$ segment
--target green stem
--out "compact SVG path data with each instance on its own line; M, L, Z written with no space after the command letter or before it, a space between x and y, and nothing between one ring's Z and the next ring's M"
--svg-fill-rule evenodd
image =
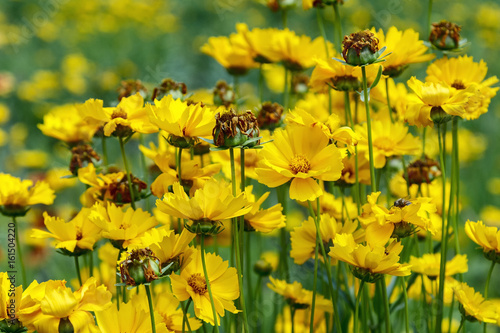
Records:
M427 33L428 37L429 36L431 31L431 16L432 12L433 0L429 0L428 5L427 22L428 35Z
M82 285L82 281L80 269L79 264L78 256L74 256L75 265L77 274L78 280L80 284L80 288Z
M144 285L146 290L148 300L150 315L151 322L152 328L152 332L155 333L156 333L156 329L155 322L153 306L151 293L150 288L151 287L147 284Z
M259 79L258 84L259 82L258 90L259 88L259 94L260 102L262 105L263 101L263 87L264 77L262 67L262 63L260 63L259 68Z
M389 302L387 293L387 289L386 285L385 276L379 280L380 282L381 287L382 291L382 295L385 309L385 315L386 333L390 333L391 332L390 311Z
M411 197L410 188L410 184L408 176L408 170L406 166L405 157L404 155L401 156L403 171L404 177L406 180L407 195L410 197Z
M120 305L119 307L120 301L121 287L117 285L116 288L116 292L117 308L118 312L120 309ZM121 281L121 279L120 275L115 272L116 276L116 284L119 284ZM119 261L123 250L119 249L117 260L117 264ZM116 270L116 267L115 268Z
M213 315L215 332L219 333L219 322L214 303L213 296L207 271L205 257L205 248L204 239L205 235L201 232L201 253L202 265L205 278L205 280L209 294Z
M454 185L455 191L454 198L455 196L454 212L452 222L453 227L454 231L454 243L456 255L461 253L459 241L459 230L458 225L459 201L459 180L460 182L459 173L460 169L459 160L459 152L458 129L458 120L459 118L455 116L452 122L452 160L453 176L452 181ZM462 274L459 275L461 282L462 280Z
M18 256L21 269L23 287L25 290L28 286L27 283L27 279L25 269L22 253L20 242L20 235L18 229L18 224L16 220L16 217L12 217L13 223L14 223L15 233L16 248Z
M289 90L288 80L289 81L288 75L289 77L289 70L285 68L284 86L283 97L283 102L284 112L288 112L289 92L290 88Z
M377 191L375 176L374 162L373 157L373 145L372 141L371 122L371 118L369 106L369 98L367 85L366 70L364 66L362 68L363 85L364 101L366 112L367 129L368 135L369 157L370 167L371 185L371 189L372 193Z
M90 254L89 267L89 276L92 277L94 276L94 266L93 262L94 258L93 259L94 255L94 252L92 251L88 254Z
M314 331L314 319L315 307L317 287L317 283L318 261L318 252L319 246L318 246L321 241L320 238L320 233L317 227L316 228L316 233L315 250L314 267L313 290L312 301L310 315L310 332L313 333ZM312 211L311 213L311 217L313 217L316 223L317 219L317 216L312 215ZM308 202L311 209L312 210L311 202L309 200Z
M354 321L353 325L354 329L353 332L359 332L358 328L359 324L359 319L358 321L359 313L359 303L361 298L362 292L365 282L366 281L362 280L361 279L360 284L358 291L358 294L356 298L355 308L355 312L353 321Z
M294 306L292 305L290 305L291 321L291 333L295 333L295 326L294 319L296 310ZM313 321L311 321L311 326L313 326Z
M181 166L182 162L182 148L178 148L177 158L176 165L177 163L177 167L178 179L181 185L182 185L182 179L181 175L182 170Z
M337 46L340 50L341 53L342 49L342 39L343 41L342 34L342 28L340 15L338 5L338 1L333 1L333 6L335 14L335 29L337 34L335 35L337 36L336 41Z
M465 318L463 315L459 326L459 327L456 332L459 333L464 326L465 322Z
M190 297L187 302L186 306L184 306L183 302L180 302L183 313L182 332L183 333L185 332L185 325L187 324L188 329L190 333L192 332L189 321L187 315L188 310L192 301L192 300Z
M390 103L389 86L389 78L386 78L385 80L386 88L386 92L387 104L390 117L391 123L394 123L393 114L392 108Z
M487 277L486 283L485 286L484 297L486 300L488 296L488 292L490 281L494 267L496 263L493 259ZM488 323L484 322L484 333L488 332L487 331L487 324Z
M427 127L424 127L422 135L422 158L425 158L426 139L426 137Z
M130 193L131 207L135 210L136 208L135 203L135 199L133 190L133 186L131 177L131 173L130 173L125 151L123 138L119 136L119 140L122 157L127 177L129 191Z
M108 161L107 150L106 141L107 137L103 134L101 138L102 146L103 164L104 166L108 166Z
M280 260L281 278L289 282L289 276L288 255L287 257L288 250L287 233L286 228L280 228L280 243L281 247L280 256ZM283 206L283 214L286 215L287 213L287 206L286 184L277 187L278 202Z
M404 277L401 277L401 283L404 297L405 311L405 324L406 332L410 332L409 317L408 297L407 292L406 282Z
M318 26L320 33L323 38L324 45L327 58L330 58L329 53L327 41L326 34L324 26L324 22L322 14L322 9L318 7L316 12L317 14L317 20Z
M287 27L287 11L286 9L282 9L282 21L283 29L286 29Z

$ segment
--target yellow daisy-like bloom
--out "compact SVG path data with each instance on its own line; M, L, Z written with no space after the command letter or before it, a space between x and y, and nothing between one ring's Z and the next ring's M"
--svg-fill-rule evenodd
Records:
M64 105L51 109L43 118L43 123L37 125L44 135L52 137L70 144L75 144L79 142L90 142L98 128L95 124L90 124L84 121L84 119L78 111L75 105Z
M192 198L188 197L183 188L178 182L174 183L172 193L166 193L162 200L158 199L156 205L160 211L178 218L190 220L194 222L215 222L243 215L249 212L252 208L247 199L245 192L233 197L231 185L223 181L219 181L212 178L205 183L203 187L197 190Z
M415 96L411 96L404 116L405 120L411 125L415 125L419 127L433 126L432 112L439 114L441 111L451 116L458 116L463 117L466 112L466 107L470 97L474 94L475 86L471 86L467 89L458 91L442 82L430 82L424 83L413 77L407 83L410 88L415 94Z
M472 57L465 55L457 57L439 59L434 62L428 67L426 81L437 83L443 82L459 91L468 88L472 85L477 85L476 90L474 95L467 104L465 108L466 112L461 117L469 120L478 118L482 114L486 113L492 97L494 97L499 88L498 87L492 88L491 86L499 82L498 78L495 76L485 79L487 72L487 64L482 60L478 63L474 62Z
M477 244L481 246L487 257L493 260L500 261L500 230L496 227L489 227L484 225L482 221L474 222L467 220L465 227L465 231L468 237Z
M431 279L435 279L439 276L440 270L441 253L435 253L433 254L425 254L420 258L410 256L410 263L413 267L412 268L413 272L425 275ZM446 262L446 267L445 276L452 276L459 273L464 273L468 271L467 259L467 255L457 255L452 259Z
M458 130L458 146L460 147L459 162L464 162L465 163L481 159L488 145L488 139L484 134L480 133L476 133L467 129L460 127ZM446 142L452 142L452 132L448 131L446 133ZM451 154L453 148L453 144L447 144L445 148L447 153Z
M424 41L419 39L419 33L410 28L400 32L394 25L388 29L386 36L381 28L377 31L373 28L371 30L379 40L379 48L387 47L387 52L391 52L391 53L383 64L384 68L383 74L393 77L400 75L409 64L425 62L431 60L436 56L432 53L427 53L428 47L424 45Z
M90 278L84 283L80 289L74 292L66 286L64 281L51 281L39 284L35 281L26 289L27 297L23 299L19 313L19 317L23 324L30 330L36 330L40 333L49 333L58 332L60 323L72 326L75 332L98 332L91 311L101 311L111 306L111 293L103 286L97 286L95 278Z
M365 154L358 155L357 168L356 170L356 162L355 155L351 153L351 155L344 157L343 161L344 167L342 171L342 175L339 181L345 185L352 185L356 183L356 171L358 174L358 180L360 184L370 185L370 167L369 160L365 158Z
M137 300L135 297L127 303L120 302L119 309L118 311L116 306L112 306L102 311L96 311L95 315L97 323L101 333L151 333L152 330L149 311L137 305ZM157 333L169 333L173 331L167 329L165 323L156 321L155 326Z
M341 150L334 145L329 145L328 140L321 128L300 126L289 126L284 130L277 129L274 133L274 141L265 145L259 155L261 159L259 166L256 170L260 182L270 187L277 187L291 180L290 189L290 198L302 201L313 200L323 194L323 189L317 184L316 180L334 181L340 178L343 167Z
M386 165L386 157L406 155L414 155L418 154L421 148L420 139L409 133L409 128L402 123L392 123L389 118L382 120L375 120L371 123L373 150L374 168L382 168ZM365 158L369 160L368 136L366 123L363 125L356 125L355 132L362 137L358 142L358 154L365 154Z
M191 261L184 268L179 275L175 274L170 275L173 293L179 301L183 301L192 298L196 317L197 317L214 326L214 318L212 308L201 259L201 251L197 250L191 255ZM223 260L221 257L211 253L206 253L205 255L208 279L210 284L215 308L217 315L217 326L220 322L220 317L225 316L225 310L235 313L239 312L234 305L233 301L239 297L239 287L237 273L234 267L228 267L228 262Z
M236 29L244 38L248 43L252 58L256 61L262 63L280 62L280 54L276 51L274 43L276 36L280 34L280 30L273 28L262 29L256 28L249 30L247 24L243 23L236 24Z
M290 233L291 241L291 248L290 255L296 264L302 265L309 259L315 257L316 237L316 228L314 219L310 217L303 222L301 226L297 227ZM354 235L356 241L360 241L363 236L363 232L360 230L356 231L358 223L353 220L346 220L345 223L338 222L332 217L327 214L321 214L319 223L320 229L320 235L326 251L329 249L336 234L348 233ZM324 260L320 250L318 251L320 260Z
M350 219L354 219L358 216L357 211L357 206L352 197L344 197L344 203L341 197L335 197L332 193L325 192L320 198L320 214L327 214L339 221L341 221L346 218ZM309 203L305 202L300 202L303 206L307 207Z
M173 137L169 139L170 143L180 147L185 148L197 141L197 137L211 137L213 129L215 125L215 114L219 112L220 108L214 111L208 107L204 106L200 103L196 104L190 104L180 99L174 99L172 95L168 95L159 100L155 100L155 105L147 104L146 109L152 123ZM186 146L183 146L184 143L180 142L176 145L176 140L180 140L183 138Z
M76 106L82 117L90 124L95 124L99 126L103 126L104 136L111 136L111 135L124 137L128 136L134 132L143 133L153 133L158 132L158 128L151 123L144 107L144 100L140 93L135 94L121 99L117 107L103 107L103 100L89 99L84 103Z
M71 221L66 222L61 218L53 216L49 216L47 212L43 214L45 226L46 226L49 232L35 229L32 232L31 237L38 238L55 238L53 245L58 249L65 249L70 253L76 255L83 254L89 250L93 250L94 245L100 238L101 229L88 219L91 212L89 208L83 208Z
M267 233L286 226L285 219L286 221L286 216L282 214L283 207L279 203L267 209L262 209L261 206L268 197L270 192L265 193L257 200L255 196L252 192L253 190L253 186L247 186L245 189L245 193L249 203L251 203L252 207L250 211L244 215L245 228L253 231L254 230Z
M309 308L312 304L313 292L309 290L304 289L301 283L295 281L291 283L288 283L284 280L275 279L270 275L270 283L267 284L268 288L272 290L283 297L290 306L298 308L303 309ZM330 314L333 310L332 304L330 300L324 298L322 295L316 294L315 306L317 310L330 312Z
M425 292L426 297L425 298L427 303L431 304L433 300L438 297L439 287L439 279L430 280L427 276L423 275L418 275L415 280L415 281L408 290L408 297L415 300L422 300L422 294ZM453 299L453 288L461 283L452 277L450 276L446 276L444 282L444 297L443 301L445 305L450 305Z
M32 180L22 180L9 174L0 173L0 200L0 211L5 215L25 215L27 207L32 205L39 204L51 205L55 198L54 192L45 181L38 181L34 186Z
M373 282L379 279L385 274L397 276L406 276L411 274L411 264L399 264L400 257L399 256L403 248L400 242L393 241L387 247L383 246L369 244L365 245L356 243L352 234L337 234L333 241L333 245L330 249L329 255L333 258L346 262L353 266L353 274L357 277L367 282Z
M207 43L200 48L201 52L212 57L232 75L244 75L249 69L258 67L258 63L254 61L252 49L248 42L242 34L237 34L233 33L229 37L223 36L209 38Z
M108 202L107 206L99 204L94 205L88 218L102 230L102 237L110 240L115 247L120 248L126 248L130 245L139 242L142 235L147 231L155 227L158 223L155 218L151 216L148 212L139 208L135 210L130 207L124 211L124 210L113 203Z
M381 80L375 88L370 91L370 97L377 101L387 105L387 97L386 84L388 83L389 92L391 107L398 119L403 120L405 111L406 111L409 100L409 95L408 90L405 84L401 82L397 83L392 78L388 78L388 80ZM384 112L386 113L390 112L385 108L379 109L378 113Z
M475 292L474 288L470 287L464 281L461 284L453 288L454 293L456 298L460 304L459 308L463 316L470 321L475 321L477 320L486 323L497 323L498 314L493 303L484 299L480 292Z
M72 177L71 172L66 168L54 168L47 171L46 175L44 180L48 183L50 188L57 192L66 188L72 187L77 184L77 179Z

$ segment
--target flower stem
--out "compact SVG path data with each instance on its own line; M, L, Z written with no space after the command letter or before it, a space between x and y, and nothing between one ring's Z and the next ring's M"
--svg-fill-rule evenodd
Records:
M123 138L119 136L119 140L122 157L127 177L129 191L130 193L131 206L134 210L136 209L135 202L134 194L133 190L133 186L131 177L131 173L130 173L125 151Z
M77 274L78 280L80 284L80 288L82 285L82 281L80 269L79 264L78 256L74 256L75 265Z
M353 322L354 320L353 325L354 328L353 332L359 332L358 328L359 324L358 315L359 317L359 304L362 294L362 292L365 282L366 281L362 280L360 281L360 285L358 289L358 294L356 298L355 308L355 312Z
M318 261L318 253L320 238L320 233L318 228L316 227L316 232L315 249L314 254L315 252L314 263L314 270L313 287L313 291L311 307L310 316L310 332L313 333L314 331L314 323L315 305L316 301L317 283ZM316 226L319 224L316 223L317 219L317 216L312 215L313 213L311 208L311 217L313 217L314 218ZM311 203L309 200L308 202L310 207L313 208L311 207Z
M362 69L363 85L364 100L366 112L367 129L368 137L369 155L370 169L371 185L371 189L372 193L377 191L374 166L373 151L372 135L371 128L371 118L369 106L369 96L368 92L367 83L366 70L364 66L360 69Z
M386 333L390 333L391 331L390 314L389 299L388 301L387 289L386 285L385 276L379 280L381 285L383 301L384 301L385 313L385 315Z
M390 117L391 123L394 123L393 114L392 108L390 103L389 86L389 78L386 78L385 80L386 92L387 104Z
M452 122L452 182L454 186L455 191L454 196L455 201L454 206L454 211L453 218L451 219L454 232L454 243L456 255L461 253L459 241L458 215L459 211L459 172L460 168L459 163L459 153L458 130L458 121L459 117L455 116ZM450 195L450 205L449 209L451 210L452 205L451 202L451 192ZM460 281L462 281L462 274L459 274Z
M326 34L324 26L324 22L322 14L322 10L321 8L317 8L317 20L318 26L320 33L323 38L324 45L327 58L330 58L329 53L327 41Z
M459 333L464 326L465 322L465 318L463 315L459 326L459 327L456 332Z
M427 35L430 35L431 29L431 16L432 12L433 0L429 0L428 5L427 21L427 25L428 33Z
M289 84L288 86L289 77L288 79L289 74L289 70L285 68L284 86L283 97L283 102L284 112L287 112L288 108L289 92Z
M486 300L488 296L488 292L490 281L494 267L496 263L493 259L487 277L486 283L485 286L484 297ZM488 323L484 322L484 333L488 332L487 331L487 324Z
M296 310L294 306L292 305L290 305L291 321L291 333L295 333L295 326L294 319ZM311 320L311 325L313 325L313 323Z
M189 321L187 317L187 313L189 308L192 301L192 300L193 299L189 298L185 307L183 303L184 302L180 302L183 313L182 329L182 333L186 332L185 331L185 325L187 324L188 329L190 333L192 332Z
M259 86L258 85L259 92L259 96L260 102L262 105L263 99L263 85L264 77L263 75L262 62L259 66L259 80L258 82Z
M120 301L121 287L117 285L116 286L116 292L117 308L118 312L120 309L120 305L119 307ZM116 284L120 283L121 281L121 279L119 275L115 272L116 276ZM123 250L119 249L117 260L117 264L119 261ZM115 268L116 270L116 265Z
M287 257L288 250L287 235L286 228L280 228L280 243L281 247L280 256L280 261L279 259L281 274L281 278L289 282L289 276L288 255ZM282 204L283 210L283 214L286 215L287 213L287 205L286 187L285 183L277 188L278 202Z
M206 266L205 255L205 253L204 234L202 232L201 237L201 255L203 271L204 271L205 280L209 294L213 315L215 332L218 333L219 331L219 323L218 318L215 307L211 288L209 279Z
M88 254L90 254L89 266L89 276L92 277L94 276L94 252L92 251Z
M20 235L18 231L18 225L16 221L16 217L14 215L12 218L14 224L15 232L16 247L17 253L18 254L17 258L19 258L19 263L21 267L22 278L23 288L25 289L28 287L27 282L26 273L23 259L21 247L20 242Z
M405 311L405 324L406 332L410 332L409 317L408 297L407 293L407 289L406 284L405 277L401 277L401 284L404 297Z
M150 287L148 284L143 285L145 286L146 291L148 300L150 315L152 328L152 332L155 333L156 333L156 328L154 316L154 312Z
M338 1L333 1L333 5L335 16L335 29L337 34L335 35L337 36L336 41L337 46L342 52L342 28L340 15L338 5Z
M178 148L178 152L176 158L177 156L176 166L177 164L178 179L182 186L182 182L181 171L182 171L181 167L182 159L181 160L182 154L182 148Z
M108 158L107 153L106 138L107 140L106 135L105 137L103 133L101 140L102 144L102 149L103 165L106 166L108 165Z

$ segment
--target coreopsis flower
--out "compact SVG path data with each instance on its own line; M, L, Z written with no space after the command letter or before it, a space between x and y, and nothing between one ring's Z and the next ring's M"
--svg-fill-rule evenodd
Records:
M192 221L191 225L185 225L192 233L198 233L213 232L212 228L221 228L221 220L228 219L246 214L250 211L252 207L248 202L245 192L233 197L231 185L223 181L219 181L213 178L205 183L203 187L195 191L194 196L190 198L185 192L182 186L177 182L173 184L173 193L166 193L162 200L159 199L155 202L159 210L175 217Z
M470 86L469 88L456 92L456 89L442 82L435 83L431 82L424 83L413 77L407 83L416 95L411 97L404 115L405 120L411 125L415 125L419 127L433 126L433 122L445 122L451 119L451 116L458 116L462 117L466 112L466 107L470 97L474 94L475 86Z
M432 23L432 29L429 37L429 41L437 48L444 51L458 49L460 45L460 40L461 38L460 33L461 27L451 22L444 20L437 23Z
M158 223L155 218L150 215L150 213L139 208L135 210L130 207L125 210L108 201L106 206L96 203L92 208L88 218L102 230L101 234L103 238L109 239L113 245L119 249L123 249L134 243L140 242L140 237L147 231L155 227Z
M144 107L144 100L140 93L135 93L137 94L122 98L117 107L103 107L103 100L89 99L84 103L76 106L81 115L89 124L103 126L103 132L105 136L129 137L133 132L144 133L153 133L158 132L157 126L151 123L145 108Z
M290 255L296 264L302 265L309 259L314 258L316 245L316 226L313 217L310 217L303 222L301 226L297 227L290 233L291 241L291 248ZM327 214L321 214L319 224L321 241L323 242L325 250L328 254L329 249L336 234L347 233L354 234L356 241L360 241L363 234L362 230L356 231L358 223L353 220L346 220L344 223L335 221L336 219ZM319 259L323 261L324 259L320 249L318 252Z
M261 208L261 206L268 197L270 192L264 193L258 200L252 192L254 186L247 186L245 189L246 196L252 207L250 211L244 215L245 226L245 230L264 232L270 232L276 229L285 227L286 216L282 214L283 208L280 203L266 209Z
M34 186L32 180L22 180L9 174L4 173L0 173L0 211L3 215L10 216L24 216L29 208L29 206L37 204L43 204L48 205L52 204L55 198L54 192L45 181L38 181Z
M210 253L204 253L205 257L207 270L207 276L205 276L202 265L201 251L195 250L191 256L191 260L182 270L179 275L175 274L170 275L172 289L173 293L179 301L184 301L191 298L193 302L195 314L195 316L212 325L220 325L220 317L225 316L225 310L234 313L239 312L234 305L233 301L239 297L239 287L237 273L235 267L228 267L228 262L223 260L220 256ZM206 279L209 281L217 315L215 324L209 293L207 288Z
M373 149L374 168L382 168L386 165L387 157L407 155L416 155L420 150L421 146L420 139L412 135L409 131L408 127L401 123L392 123L388 118L381 120L374 120L371 125ZM358 154L365 154L365 158L369 159L368 135L366 123L363 125L355 125L355 132L362 137L358 142Z
M399 255L403 248L401 242L393 241L387 246L383 246L368 243L365 245L356 243L352 234L337 234L333 240L333 245L330 249L329 254L332 258L346 262L351 265L352 272L358 278L370 283L374 282L383 277L384 274L399 276L406 276L411 274L411 264L403 264L399 263L400 258Z
M465 227L465 231L468 237L477 244L482 247L486 258L496 262L500 262L500 232L498 228L493 226L491 227L484 225L482 221L474 222L467 220Z
M90 207L97 202L106 202L111 201L118 205L122 205L131 202L131 197L126 174L123 171L104 174L102 173L97 174L96 168L93 164L89 164L88 166L78 169L78 179L83 183L89 186L80 199L83 205L87 207ZM139 200L145 196L144 191L148 185L131 174L135 201Z
M335 197L332 193L326 192L319 197L320 205L320 214L327 214L339 221L341 221L346 218L350 219L354 219L358 216L357 211L357 206L352 197L348 196L344 197L343 201L341 197ZM306 207L308 206L308 202L298 202L302 205Z
M342 55L346 64L353 66L364 66L384 61L380 57L387 47L379 48L379 41L375 34L368 30L364 30L344 36Z
M283 296L288 305L297 309L306 309L310 308L312 304L313 292L302 287L302 284L296 281L288 283L284 280L275 279L270 275L270 283L267 284L268 288L280 295ZM322 311L332 312L333 310L332 304L330 300L326 299L322 295L316 294L315 306L317 310Z
M292 331L292 320L291 315L290 306L286 305L283 308L282 312L277 315L274 327L274 333L288 333ZM310 329L310 323L311 315L309 309L296 309L294 313L294 318L293 323L295 332L308 332ZM315 333L326 333L326 326L325 311L320 311L316 308L314 315L313 324Z
M83 284L81 288L74 292L69 288L65 286L66 281L50 281L39 284L35 281L26 289L27 297L23 299L19 313L19 318L24 325L30 330L36 330L40 333L49 333L58 332L60 327L64 327L70 331L71 327L73 332L98 332L92 312L100 311L104 310L112 305L111 300L112 294L103 286L98 286L96 282L95 278L90 278Z
M88 219L91 212L89 208L82 208L80 212L72 219L66 223L61 217L51 216L46 212L43 213L44 223L48 231L46 231L35 229L32 232L31 237L36 238L54 238L53 246L57 249L61 249L63 254L73 256L77 256L93 250L95 244L100 238L101 229Z
M119 263L120 274L122 282L130 286L136 286L142 284L150 283L159 278L161 274L160 261L148 247L144 249L137 249L130 252L126 252L127 255L125 259Z
M419 274L426 275L429 279L434 280L440 275L440 269L441 253L435 253L433 254L425 254L419 258L412 256L410 258L410 263L414 272ZM446 267L445 276L452 276L459 273L464 273L468 271L467 259L467 255L457 255L452 259L446 262Z
M19 309L21 305L23 293L23 287L19 286L11 289L11 284L15 284L15 274L13 278L6 272L0 272L0 331L7 332L23 332L23 324L19 320Z
M232 75L245 75L249 69L258 67L258 63L254 60L253 56L254 54L248 42L242 34L233 33L229 37L223 36L209 38L207 43L200 48L201 52L212 57Z
M219 148L246 147L253 147L260 143L259 136L260 132L256 118L251 111L247 111L238 115L233 109L219 111L215 116L215 125L212 132L213 140L213 144Z
M52 168L46 172L44 180L48 183L50 188L57 192L67 188L73 187L77 182L76 178L71 177L71 172L64 168Z
M313 40L309 36L303 35L299 36L295 32L288 29L285 29L275 36L274 47L285 67L292 71L300 71L314 66L315 62L314 58L327 59L324 40L321 36ZM333 45L329 42L326 43L329 50L329 54L333 54Z
M51 109L43 118L43 123L37 125L44 135L52 137L65 142L72 146L81 142L90 142L92 138L99 128L99 126L95 124L90 124L84 121L84 117L79 113L75 105L63 105Z
M356 184L356 172L359 179L357 179L360 184L370 185L370 169L369 160L364 156L366 154L358 155L357 162L357 170L356 167L356 159L354 154L344 157L343 161L344 167L342 173L341 178L336 182L338 186L347 187Z
M238 23L236 26L237 33L242 35L248 44L250 53L254 61L261 63L268 63L277 62L281 61L279 52L275 49L275 39L282 32L275 28L268 28L264 29L254 28L250 31L246 23Z
M475 292L474 288L470 287L464 281L461 284L453 288L455 296L459 303L459 307L460 311L466 320L474 322L478 321L486 323L497 323L498 314L493 303L484 299L480 292Z
M104 310L95 312L95 315L98 326L101 333L152 333L149 310L139 306L137 306L137 300L134 298L127 303L120 303L118 311L117 306L111 306ZM170 333L171 331L167 329L165 323L156 320L155 326L157 333Z
M373 100L383 103L389 107L387 104L387 92L386 85L388 85L390 105L391 110L397 117L397 119L403 120L406 109L409 102L409 95L408 90L405 84L401 82L397 83L392 78L388 78L385 80L380 80L377 86L370 91L370 95ZM377 113L390 112L384 108L381 108Z
M427 303L431 304L433 300L438 297L439 287L439 279L430 280L427 276L423 275L418 275L415 280L415 281L408 289L408 297L415 300L422 300L422 295L425 291L425 299ZM443 300L444 304L449 305L453 302L454 296L453 288L461 283L452 277L447 275L444 280L444 296Z
M343 168L342 160L343 154L336 146L327 144L329 140L324 134L321 128L301 126L288 126L283 130L279 129L274 132L274 141L265 145L259 155L261 159L259 166L256 170L260 182L270 187L277 187L291 180L290 189L290 198L301 201L314 200L325 192L317 183L316 180L333 181L339 179Z
M467 120L476 119L482 114L487 112L491 100L500 88L491 86L499 82L498 78L494 76L486 79L487 71L487 64L482 60L478 63L474 62L472 57L466 55L454 58L450 58L446 57L435 61L427 68L427 73L426 82L442 83L443 82L459 91L466 89L475 84L476 88L465 107L465 112L460 116Z
M215 112L201 103L194 104L190 104L180 99L174 99L171 95L167 95L160 100L155 100L153 104L147 104L146 109L152 123L162 130L168 133L167 141L172 145L181 148L187 148L192 146L198 141L198 137L209 137L215 124Z
M436 56L431 53L425 53L428 51L428 47L424 45L424 41L419 39L419 33L410 28L400 32L395 26L391 26L385 35L382 29L377 30L373 29L371 30L375 35L378 38L380 47L386 46L388 52L392 52L390 56L385 59L383 74L392 77L397 77L407 68L409 64L425 62L432 59Z

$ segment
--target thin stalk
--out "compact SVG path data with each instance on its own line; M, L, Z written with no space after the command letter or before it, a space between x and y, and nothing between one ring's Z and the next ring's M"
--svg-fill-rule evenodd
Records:
M144 285L146 290L148 300L150 315L151 322L152 328L152 332L155 333L156 333L156 329L155 322L153 306L151 293L150 288L151 287L147 284Z
M123 138L119 136L119 140L122 157L125 169L127 176L128 186L130 194L131 203L131 207L135 210L136 209L135 202L134 194L133 190L133 186L131 177L131 173L130 173L125 151Z
M363 85L364 100L366 111L367 129L368 135L369 157L370 166L371 186L371 192L377 192L375 177L375 173L373 155L373 146L372 139L370 111L369 107L367 81L366 74L366 70L364 66L360 69L362 69Z
M383 278L379 280L380 282L381 287L382 291L382 295L385 309L385 317L386 333L390 333L391 331L390 312L389 302L387 292L385 277L381 277Z
M20 242L20 235L18 231L18 225L16 221L16 217L14 215L12 218L14 224L15 232L15 237L17 254L18 254L17 258L19 258L19 262L21 267L22 278L23 288L27 288L28 287L24 263L22 253Z
M455 191L454 198L455 196L454 212L452 222L453 227L454 231L454 243L456 255L461 253L459 241L458 215L459 211L459 180L460 182L459 173L460 169L459 162L459 152L458 129L458 117L453 117L452 126L452 162L453 176L452 181L455 186ZM460 280L462 280L462 274L459 274Z
M107 152L106 139L107 139L105 135L103 134L101 138L102 145L102 149L103 165L106 166L108 165L108 157Z
M92 251L88 254L90 254L89 267L89 276L92 277L93 277L94 273L94 266L93 262L94 252Z
M288 248L287 239L287 235L286 228L280 228L280 244L281 246L280 259L281 277L289 283L289 269L287 257ZM286 190L285 185L281 185L281 186L277 188L278 201L283 207L283 214L286 215L287 213L287 203Z
M202 265L205 278L205 280L209 294L213 315L215 332L219 333L219 322L214 303L213 296L207 271L206 265L205 254L205 249L204 238L205 236L202 232L201 237L201 253Z
M422 135L422 157L425 157L426 141L426 137L427 127L424 127Z
M401 277L401 284L403 292L404 297L405 311L405 326L406 332L410 333L409 316L408 298L407 291L406 282L404 277Z
M75 267L76 269L78 280L80 284L80 288L82 285L82 281L80 269L79 264L78 256L74 256Z
M118 312L120 309L120 305L119 307L120 301L121 288L120 286L116 286L116 292L117 308ZM116 284L120 283L121 281L121 279L119 275L115 272L116 276ZM119 262L121 255L123 250L121 248L118 253L117 262Z
M359 216L361 209L361 203L360 188L359 177L358 170L359 172L358 161L358 156L357 145L354 147L355 151L355 157L354 155L355 161L355 188L356 196L357 212ZM345 90L344 95L344 104L345 112L349 120L345 120L349 122L349 126L354 130L354 123L351 110L349 92Z
M430 35L431 29L431 16L432 12L433 0L429 0L428 5L427 21L427 25L428 33L427 35Z
M358 294L356 298L355 311L355 312L353 320L354 323L353 324L354 329L353 332L359 332L358 325L359 327L359 319L358 321L359 313L359 303L361 298L362 292L365 282L366 281L362 280L361 279L360 284L358 291Z
M318 252L320 239L319 232L318 228L316 228L316 235L315 252L314 267L313 288L312 302L311 306L310 317L310 332L313 333L314 331L314 320L315 308L317 287L317 283L318 261ZM316 221L317 216L312 216L315 220ZM311 205L311 201L308 201L309 205Z
M459 327L456 332L459 333L464 326L465 322L465 318L463 315L459 326Z
M282 11L282 21L283 29L287 28L287 11L288 10L284 9Z
M488 292L490 281L494 267L496 263L493 259L487 277L484 294L484 298L487 299L488 295ZM487 324L488 323L484 322L484 333L488 332L487 331Z
M401 160L402 160L402 164L404 177L406 180L407 194L410 198L411 195L410 190L410 185L408 175L408 170L406 166L405 157L406 156L402 155Z
M333 6L335 14L335 29L337 34L336 35L336 43L338 48L342 51L342 39L343 41L342 34L342 28L340 15L338 5L338 1L333 1Z
M318 26L320 33L323 38L324 45L327 58L330 58L329 53L327 41L326 34L324 26L324 22L322 14L322 9L318 7L316 12L317 14L317 20Z
M289 79L288 78L289 74L289 70L285 68L284 86L283 95L283 102L284 112L287 112L288 109L289 89L290 91L288 83Z
M386 88L386 92L387 104L390 117L391 123L394 123L393 114L392 108L390 103L389 86L389 78L386 78L385 81Z
M444 136L442 132L441 125L438 125L438 136L442 177L442 227L441 250L441 256L439 280L439 288L437 301L437 309L435 331L437 333L441 333L442 329L441 324L443 316L444 282L446 266L447 242L448 226L446 222L446 178L445 157ZM442 125L446 127L446 124Z
M177 167L178 179L182 186L182 165L181 167L182 161L182 148L178 148L176 165Z
M290 306L291 322L291 333L295 333L295 325L294 320L296 308L292 305ZM311 320L311 326L313 326L313 322Z
M183 313L182 329L182 333L184 333L186 324L190 333L192 332L189 321L187 315L188 310L192 301L192 300L190 297L187 302L186 306L184 306L183 302L180 302Z
M262 105L263 101L263 85L264 79L262 67L262 63L260 63L259 68L259 78L258 82L259 96L260 102Z

